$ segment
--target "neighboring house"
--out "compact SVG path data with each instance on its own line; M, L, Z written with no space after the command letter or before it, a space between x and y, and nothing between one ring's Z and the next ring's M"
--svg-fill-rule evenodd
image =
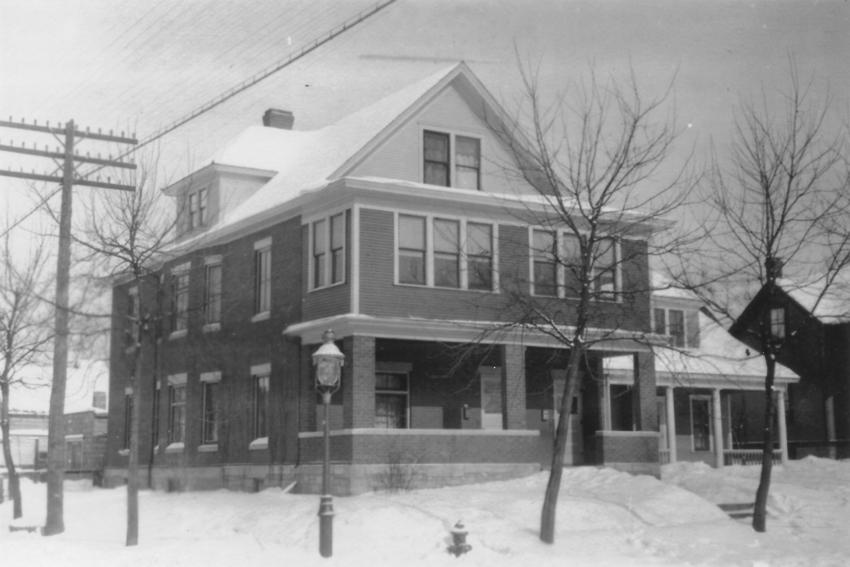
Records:
M661 462L702 461L716 466L760 463L764 412L764 390L766 367L760 355L728 333L693 294L667 286L655 276L654 291L652 297L653 329L655 333L669 337L670 348L655 347ZM621 415L621 420L608 424L613 430L631 430L633 426L626 409L630 407L631 377L630 361L614 358L606 360L605 386L610 393L610 405L621 410L609 412L613 416ZM788 459L788 390L799 382L799 377L781 365L777 365L775 386L777 415L777 430L776 458Z
M416 485L436 485L524 475L549 464L556 402L567 355L558 342L529 328L502 329L514 314L506 290L514 286L564 308L563 287L553 284L564 277L549 257L534 250L536 239L566 239L566 235L522 221L531 211L545 217L546 203L535 190L503 169L521 167L498 135L505 113L465 64L459 64L402 90L327 127L312 131L292 131L293 114L270 109L259 126L249 128L198 170L164 190L179 204L179 238L157 278L138 287L125 279L114 283L106 481L117 485L126 475L131 412L140 411L140 463L154 486L173 489L227 487L249 489L297 482L298 491L318 491L322 456L321 418L311 359L325 329L333 328L345 358L341 388L333 397L330 410L334 491L349 494L377 488L391 466L408 464ZM618 237L622 214L607 225L617 256L631 259L608 269L611 300L596 303L591 334L608 340L595 342L584 366L581 391L571 405L575 425L567 462L597 464L659 474L654 358L648 346L637 340L651 331L647 243L657 226L640 226L639 236ZM604 357L630 355L640 370L632 379L635 431L625 435L607 430L601 418L599 385ZM142 350L136 397L131 405L128 376L138 337L134 319L138 313L153 312L158 337Z
M800 382L789 388L790 407L793 417L789 424L789 440L792 457L799 458L810 454L843 458L850 457L850 285L845 274L840 274L824 294L824 283L820 281L809 284L800 284L787 279L779 279L773 288L766 284L747 306L729 331L748 344L757 352L759 348L758 332L760 328L768 329L770 334L780 344L776 359L801 376Z
M106 392L95 391L90 405L84 406L77 404L79 407L66 408L65 417L65 440L66 478L91 478L96 484L100 484L104 470L108 419L106 399Z
M46 460L48 429L48 416L45 412L21 410L10 410L10 446L13 462L16 468L22 471L31 471L45 466ZM4 452L0 449L0 470L5 471L6 466ZM5 442L2 437L2 432L0 432L0 442Z

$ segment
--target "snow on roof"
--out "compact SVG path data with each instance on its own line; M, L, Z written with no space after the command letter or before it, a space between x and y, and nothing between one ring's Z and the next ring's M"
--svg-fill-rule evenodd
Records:
M232 224L289 201L304 191L328 183L336 171L408 109L439 85L466 69L464 64L458 63L394 93L326 127L311 131L287 130L255 126L246 130L212 159L212 163L271 170L278 172L269 182L233 210L224 214L221 225Z
M711 378L724 380L733 383L739 380L764 379L766 368L763 357L743 343L737 340L712 317L699 310L700 348L689 351L660 347L655 347L656 373L669 375L673 382ZM631 370L631 357L613 357L605 360L605 369L618 370ZM777 363L776 368L776 380L795 382L799 380L796 374L787 368Z
M778 281L779 287L815 317L824 323L841 323L850 321L850 272L846 270L836 277L829 285L825 292L823 291L827 284L826 279L822 277L810 283L801 284L785 278Z
M651 284L653 297L658 297L680 299L684 299L694 301L699 301L697 295L691 291L677 286L673 280L657 270L651 270Z

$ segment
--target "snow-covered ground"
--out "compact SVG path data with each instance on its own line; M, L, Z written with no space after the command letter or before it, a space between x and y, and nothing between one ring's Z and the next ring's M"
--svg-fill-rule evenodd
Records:
M122 566L127 565L192 566L427 565L535 566L561 565L850 565L850 463L810 458L775 468L769 507L768 532L756 535L747 522L729 519L714 503L751 502L757 481L758 467L730 467L720 470L689 463L664 467L663 481L589 467L566 469L559 503L556 544L544 545L537 538L540 505L547 473L518 480L440 489L335 498L334 557L325 560L318 555L317 496L291 494L275 489L252 494L221 491L172 494L146 491L141 494L140 546L124 548L124 490L94 489L81 482L67 482L65 494L65 534L48 538L24 532L10 533L11 503L0 504L0 561L2 565ZM25 483L25 521L16 524L43 524L45 485ZM462 519L469 531L470 553L457 559L446 552L451 525Z

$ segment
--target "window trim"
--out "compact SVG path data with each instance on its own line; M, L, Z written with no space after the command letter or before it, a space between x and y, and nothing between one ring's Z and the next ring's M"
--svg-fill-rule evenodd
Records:
M307 272L307 284L309 292L347 284L349 263L348 255L350 234L348 209L342 209L323 216L309 219L305 224L307 228L307 257L308 261ZM333 244L333 219L342 217L342 247L334 249ZM315 234L316 226L320 223L324 223L322 232L324 244L323 250L317 255L315 248ZM342 256L342 268L338 281L333 281L334 271L334 254L337 250ZM317 264L316 260L317 256L321 257L324 280L319 286L316 277Z
M454 290L481 293L500 293L499 274L499 225L496 221L471 217L426 213L403 210L393 210L394 220L393 266L394 278L393 285L446 290ZM400 264L399 260L400 242L400 216L406 216L424 219L425 231L425 284L400 282ZM459 283L458 287L435 285L435 265L434 220L442 220L458 223L458 240ZM469 224L490 226L491 231L491 254L490 258L491 270L491 289L477 289L469 287L469 247L468 228Z
M485 139L482 133L431 125L421 125L419 135L419 166L420 170L418 178L425 184L439 187L443 187L473 191L481 191L483 183L483 156L485 152ZM425 182L426 161L425 156L425 139L426 133L448 136L448 142L447 185L442 185ZM458 186L457 181L458 177L457 173L458 163L457 153L458 143L457 138L464 138L478 141L478 168L477 185L475 189Z
M575 234L569 229L557 229L541 226L529 226L527 235L528 241L529 271L529 292L533 297L565 299L578 299L578 297L566 293L566 267L563 260L566 248L565 239L569 237L576 238ZM534 270L535 258L534 231L555 232L557 255L555 259L556 281L556 295L539 295L535 293L535 274ZM622 238L614 235L603 235L598 238L599 241L608 240L614 240L614 286L613 297L604 297L609 293L594 289L590 292L595 295L594 300L600 302L619 303L623 302L622 245ZM594 267L592 279L596 280L598 274L605 270Z
M212 408L208 408L209 401L208 396L209 388L216 387L216 393L220 392L221 372L220 371L202 372L199 377L202 388L201 405L202 424L201 447L208 446L217 446L219 442L219 418L218 405L216 395L212 396ZM209 437L207 428L210 422L208 418L211 414L212 418L213 435Z
M377 363L375 370L375 374L391 374L404 376L405 380L405 386L404 390L399 390L379 389L376 382L375 387L375 400L376 412L374 417L377 421L377 397L380 395L404 396L404 420L405 426L402 428L385 428L388 429L411 429L410 386L410 373L412 369L411 365L407 363ZM376 429L379 426L375 424Z
M186 222L186 232L192 232L193 230L207 226L208 220L208 187L204 186L194 191L187 192L186 197L186 207L187 211Z
M168 376L168 444L167 449L182 449L185 445L187 430L186 432L187 418L186 409L188 393L187 388L187 373L181 373ZM181 422L181 438L177 439L174 434L175 416L175 407L182 407ZM175 402L175 394L178 389L182 389L184 394L184 400L179 403Z
M183 337L187 335L189 324L189 313L190 291L191 287L190 274L191 262L185 262L176 266L172 267L169 273L171 279L169 292L170 296L171 311L170 320L170 330L169 339L173 339ZM185 295L185 303L181 310L178 299L178 295ZM180 286L178 281L185 276L185 286ZM178 319L184 322L182 328L177 328Z
M680 307L664 307L654 306L652 312L652 328L653 332L657 332L657 326L656 311L664 311L664 330L663 335L669 338L670 342L670 346L677 348L692 348L688 335L688 322L689 318L687 309ZM682 313L682 345L676 345L675 340L676 336L671 333L671 312L678 312Z
M269 429L269 399L271 388L271 363L265 363L251 366L250 372L251 384L251 436L252 440L250 448L259 448L262 439L268 439ZM263 412L264 431L258 431L258 420L259 414L256 393L259 382L263 378L267 379ZM260 436L259 433L265 433Z
M221 329L223 283L223 264L221 255L215 255L205 258L204 265L204 283L202 313L204 323L202 329L205 332L216 331ZM210 320L209 315L209 308L211 304L210 281L209 277L210 269L217 267L219 270L219 289L215 297L217 304L217 311L218 315L215 320Z

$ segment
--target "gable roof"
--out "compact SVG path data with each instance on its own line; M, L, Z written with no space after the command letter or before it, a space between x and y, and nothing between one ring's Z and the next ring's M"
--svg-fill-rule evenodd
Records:
M821 278L813 282L805 284L799 284L787 279L783 279L777 282L779 288L819 321L826 324L843 323L850 321L850 273L844 272L838 274L828 287L825 278Z
M217 228L222 228L284 204L303 193L323 187L333 180L343 176L409 118L456 80L471 88L467 90L477 96L488 112L496 116L504 116L502 110L465 63L460 62L404 88L321 129L308 131L288 130L256 126L250 127L212 157L211 164L272 171L276 172L268 182L231 211L223 211Z

